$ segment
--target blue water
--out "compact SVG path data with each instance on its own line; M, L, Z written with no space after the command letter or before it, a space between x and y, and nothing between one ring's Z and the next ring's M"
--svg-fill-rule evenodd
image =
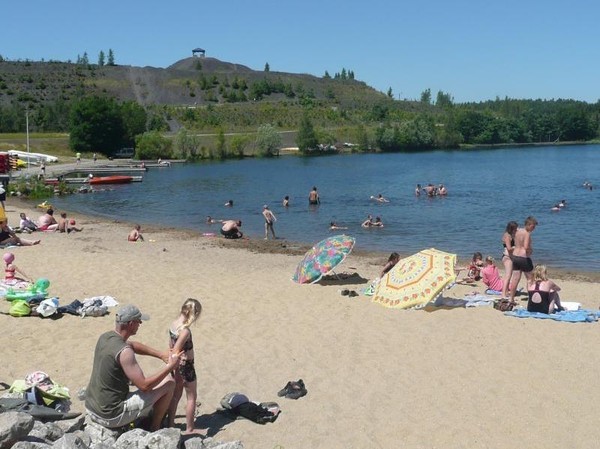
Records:
M349 227L346 233L355 236L357 248L409 254L431 246L458 254L462 262L466 262L475 250L499 258L501 248L500 239L507 221L514 220L521 224L528 215L536 216L540 224L532 235L535 261L555 267L600 272L600 246L597 227L600 214L599 190L588 191L581 186L586 179L599 187L600 145L518 148L468 151L442 151L413 154L364 154L306 158L287 156L278 158L175 165L170 168L150 169L141 183L119 186L110 191L56 198L56 208L146 224L161 225L218 233L218 226L204 224L207 214L219 219L242 219L242 229L249 237L264 238L264 223L261 213L263 204L269 204L278 219L275 228L278 237L312 244L333 233L327 229L330 220ZM449 196L432 198L414 196L414 185L430 183L447 185ZM359 227L368 213L381 218L386 227L366 229ZM313 185L318 186L322 205L309 207L306 199ZM368 198L379 193L390 199L390 203L380 205ZM551 207L562 199L567 199L567 207L559 212L551 212ZM281 204L284 195L290 195L290 206L286 210ZM228 199L235 201L233 209L222 206Z

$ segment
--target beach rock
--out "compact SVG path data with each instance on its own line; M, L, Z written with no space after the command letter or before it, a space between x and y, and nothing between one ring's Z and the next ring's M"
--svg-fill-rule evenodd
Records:
M54 423L62 429L64 433L71 433L77 430L83 430L85 418L84 414L79 416L72 419L55 421L57 422Z
M117 440L115 444L115 449L145 449L146 447L145 439L150 432L142 429L136 428L121 435Z
M105 445L112 448L120 434L119 431L106 428L94 422L86 415L85 422L85 428L84 432L89 438L91 442L89 446L92 449L100 449L101 445Z
M20 441L13 445L11 449L48 449L53 447L51 446L53 445L42 442L26 441Z
M147 447L149 449L173 449L178 448L181 438L181 430L177 428L164 428L150 434L145 437L143 443L146 445L139 448Z
M244 447L242 441L224 442L215 440L212 438L207 438L195 437L189 439L185 441L184 445L185 449L243 449Z
M7 412L3 413L0 413L0 449L6 449L10 448L18 441L26 437L33 428L34 424L34 419L30 414L19 412Z
M85 444L82 438L74 434L65 434L63 437L53 443L52 448L54 449L89 449L89 446Z
M43 423L39 421L34 421L33 429L29 433L28 437L35 437L45 441L44 442L50 443L55 441L61 438L65 433L56 423L52 422L47 423Z

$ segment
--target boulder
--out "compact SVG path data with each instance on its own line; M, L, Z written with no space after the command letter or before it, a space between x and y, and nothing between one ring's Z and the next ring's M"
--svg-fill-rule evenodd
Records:
M34 424L34 419L30 414L19 412L7 412L3 413L0 413L0 449L10 449L16 442L25 438L33 428Z
M184 445L185 449L243 449L244 447L242 441L225 442L219 441L212 438L193 437L185 441Z
M115 449L146 449L145 439L150 432L140 428L136 428L121 435L117 440L115 444Z
M72 434L66 434L58 440L52 445L52 449L89 449L88 445L86 445L82 438L76 435Z
M178 448L181 438L181 430L177 428L165 428L149 434L144 439L142 443L146 445L141 447L146 447L149 449L171 449Z
M57 424L53 422L43 423L36 420L34 423L33 429L29 432L29 437L35 437L43 440L48 443L52 443L62 437L65 433Z

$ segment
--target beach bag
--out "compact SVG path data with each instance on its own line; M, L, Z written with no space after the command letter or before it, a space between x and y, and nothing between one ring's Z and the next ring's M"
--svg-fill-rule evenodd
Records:
M29 316L31 313L31 309L29 305L26 301L22 300L13 301L9 310L9 314L14 317L20 317Z
M494 303L494 308L503 312L510 311L512 311L515 305L515 303L506 298L502 298Z
M222 407L226 410L231 410L237 407L242 404L249 402L249 398L245 395L241 393L237 392L234 392L227 394L221 399L220 403Z
M58 308L59 303L57 298L49 298L40 302L36 309L36 312L43 317L48 317L56 313Z

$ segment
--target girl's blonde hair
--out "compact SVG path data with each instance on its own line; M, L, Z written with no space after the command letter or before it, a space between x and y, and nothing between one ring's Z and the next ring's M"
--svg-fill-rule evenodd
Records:
M184 303L181 308L180 312L185 318L182 327L186 328L195 322L200 315L202 311L202 307L200 302L193 298L188 298Z
M547 267L544 265L536 265L533 272L533 280L537 282L538 281L546 281L548 280L547 273Z
M494 259L491 255L488 255L485 260L487 261L485 262L491 263L493 264L495 260Z

